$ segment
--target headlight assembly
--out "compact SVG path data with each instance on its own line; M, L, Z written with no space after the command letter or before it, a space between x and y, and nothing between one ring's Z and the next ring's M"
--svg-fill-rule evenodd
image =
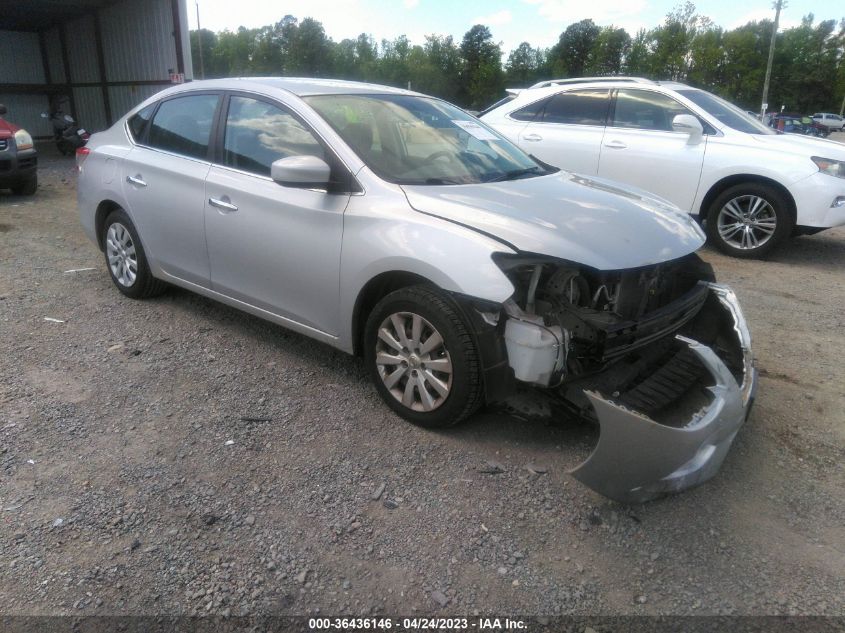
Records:
M23 129L19 129L14 133L15 142L17 149L20 150L33 149L33 140L31 135L27 131Z
M814 156L810 158L816 165L822 173L841 178L845 178L845 161L842 161Z

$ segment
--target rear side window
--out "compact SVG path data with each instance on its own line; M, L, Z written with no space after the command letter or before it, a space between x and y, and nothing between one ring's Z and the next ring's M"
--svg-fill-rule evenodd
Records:
M155 148L198 159L206 159L213 120L219 97L213 94L198 94L170 99L161 103L150 126L148 145Z
M270 176L272 162L282 158L305 155L314 156L328 161L322 145L312 133L291 113L269 103L247 97L231 96L229 103L224 142L224 165L265 176Z
M643 90L632 90L620 89L617 94L613 122L613 127L618 127L665 131L672 131L672 121L675 116L681 114L692 114L689 110L672 98L659 93Z
M155 109L156 104L154 103L144 108L128 119L128 124L129 130L133 140L138 143L142 141L151 117Z
M595 90L569 91L557 94L546 105L542 119L544 123L604 126L606 122L609 103L609 90L605 89Z
M534 121L543 110L549 99L542 99L520 109L510 114L511 118L521 121Z

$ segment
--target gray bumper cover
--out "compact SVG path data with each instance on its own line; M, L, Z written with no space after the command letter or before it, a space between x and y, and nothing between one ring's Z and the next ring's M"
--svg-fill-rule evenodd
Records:
M595 410L600 426L600 439L594 451L583 464L571 471L572 476L603 495L623 503L641 503L662 495L683 490L700 484L714 476L719 469L739 429L745 420L753 400L758 377L752 361L750 335L736 296L729 287L710 283L711 290L732 319L733 329L743 354L743 382L739 386L728 368L710 348L693 340L680 336L675 337L689 346L712 376L714 385L709 387L713 400L683 427L668 427L603 398L595 392L586 392Z

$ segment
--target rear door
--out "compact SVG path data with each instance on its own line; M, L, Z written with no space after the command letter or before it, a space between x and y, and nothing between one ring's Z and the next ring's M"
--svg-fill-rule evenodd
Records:
M518 140L519 146L527 152L548 163L567 170L590 175L597 174L609 104L609 88L572 90L559 93L546 100L542 108L520 132Z
M625 88L617 90L608 125L604 136L598 172L600 176L632 185L654 193L674 203L684 210L690 211L697 192L706 148L707 132L715 132L705 124L705 136L695 145L688 144L689 135L672 130L672 119L679 114L695 114L670 96L649 89Z
M205 231L210 257L212 288L218 292L331 335L338 335L339 269L344 212L350 196L351 175L324 142L303 119L283 104L263 97L245 94L231 94L224 109L215 160L206 183ZM332 180L340 184L329 191L282 186L270 178L271 163L281 158L300 155L318 156L332 166Z
M209 145L213 123L221 96L217 93L190 93L161 101L149 124L138 122L140 136L122 163L122 178L125 197L142 242L152 260L168 274L207 287L209 282L209 264L203 224L205 180L210 168Z

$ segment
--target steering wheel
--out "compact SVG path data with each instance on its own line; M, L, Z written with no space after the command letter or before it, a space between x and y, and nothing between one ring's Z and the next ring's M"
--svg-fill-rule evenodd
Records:
M424 159L423 158L423 163L426 164L434 161L442 157L445 157L454 162L457 160L452 152L446 150L442 150L433 153Z

